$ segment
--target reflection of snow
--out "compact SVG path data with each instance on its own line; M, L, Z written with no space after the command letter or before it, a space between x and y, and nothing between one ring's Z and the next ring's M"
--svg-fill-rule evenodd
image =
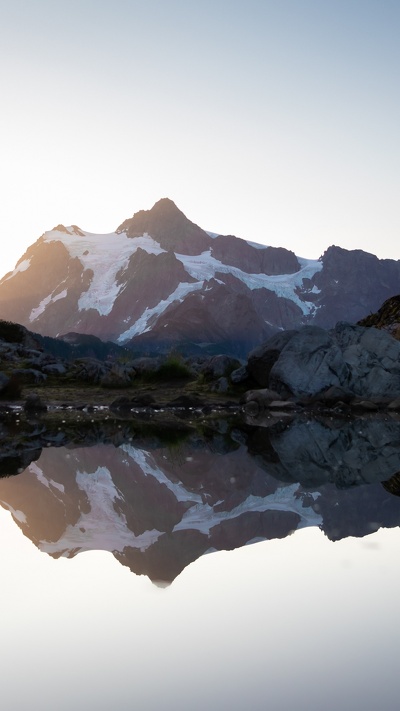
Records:
M212 507L204 504L194 506L187 511L180 522L175 526L174 531L186 529L196 529L208 535L213 527L227 520L236 518L242 514L250 512L280 511L297 513L300 517L298 529L308 526L319 526L322 522L322 516L315 513L311 507L303 507L302 498L296 496L299 487L298 483L277 489L271 496L264 497L250 496L232 511L221 511L215 512Z
M17 522L22 524L26 524L27 521L26 516L22 511L14 509L8 502L1 500L0 499L0 504L7 510L11 513L13 517Z
M116 511L113 505L115 501L124 501L114 483L109 470L105 467L99 467L95 473L77 472L76 480L80 489L85 492L90 505L89 513L82 513L75 525L68 525L62 537L56 542L41 541L39 545L40 550L52 554L56 553L68 555L71 551L98 550L107 550L113 552L122 552L126 546L138 548L144 550L155 542L161 534L155 530L145 532L137 537L128 527L125 515Z
M64 486L55 481L51 479L47 479L42 470L35 462L34 462L29 465L28 470L37 477L38 481L44 485L48 488L53 487L57 489L64 494Z
M122 449L135 461L145 475L154 477L159 483L164 485L173 492L177 501L189 501L195 503L202 503L202 498L200 495L190 492L185 488L181 482L173 483L156 464L150 452L127 445L122 445Z

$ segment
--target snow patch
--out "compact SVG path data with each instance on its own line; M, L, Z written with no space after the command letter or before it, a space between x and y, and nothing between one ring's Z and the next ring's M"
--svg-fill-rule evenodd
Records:
M127 267L131 256L140 248L151 254L159 254L166 251L155 240L146 233L142 237L130 238L124 233L97 234L81 231L77 234L73 227L68 227L66 232L55 230L45 233L44 237L45 241L61 241L72 258L78 258L82 264L85 270L93 270L93 276L89 288L80 298L78 304L80 310L96 309L100 315L108 315L111 311L115 301L123 285L117 283L117 273Z
M18 264L16 266L14 270L9 276L5 277L4 281L6 281L14 277L17 273L26 271L29 268L31 261L30 259L24 259Z
M180 283L167 299L161 301L154 307L150 308L146 308L140 318L127 330L120 335L117 340L118 343L123 343L137 335L144 333L150 330L152 324L149 322L156 320L173 302L177 301L181 302L190 292L198 290L202 288L203 282L202 281L195 283Z
M241 281L251 290L265 288L276 293L277 297L286 298L296 303L305 316L315 310L315 305L310 302L302 301L297 294L297 290L301 289L304 278L311 278L323 268L322 262L318 260L307 260L302 258L298 259L300 266L300 270L292 274L272 275L246 273L240 269L223 263L213 257L210 249L199 255L192 256L180 254L176 254L176 258L181 261L186 271L195 279L204 281L215 277L215 273L229 273Z
M29 317L29 321L32 322L38 318L45 310L48 305L57 301L67 296L67 291L66 289L53 297L53 294L51 294L41 301L38 307L34 308L31 312Z

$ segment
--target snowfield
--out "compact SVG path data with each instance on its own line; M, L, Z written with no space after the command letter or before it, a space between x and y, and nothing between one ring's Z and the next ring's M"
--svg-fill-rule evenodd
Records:
M93 276L88 290L82 294L78 303L80 310L96 309L100 315L108 315L111 311L118 295L123 285L118 283L117 276L120 271L127 268L130 258L139 248L151 254L158 254L165 252L155 240L146 234L138 238L130 238L124 233L95 234L87 232L77 233L73 227L68 227L66 232L59 230L53 230L44 234L45 241L60 241L68 251L71 257L79 259L85 270L93 270Z
M108 315L112 310L115 302L124 285L118 281L118 274L128 267L130 258L140 248L148 253L157 255L166 251L151 237L146 233L140 237L130 238L124 233L96 234L82 231L74 227L68 227L64 229L56 229L45 233L42 238L48 242L59 241L63 244L72 258L78 258L85 270L90 270L93 274L89 288L80 296L78 304L80 311L94 309L102 316ZM301 289L304 278L311 278L322 269L322 262L318 260L298 259L302 269L295 273L269 276L264 274L250 274L238 268L223 263L213 257L210 249L199 255L192 256L176 253L176 258L181 262L188 275L195 279L196 283L181 283L171 295L152 308L146 308L140 318L118 337L118 342L123 343L138 335L150 330L152 325L163 312L175 301L182 301L190 292L202 289L205 281L216 278L216 274L231 274L242 282L251 290L265 288L274 292L277 296L289 299L299 306L305 316L310 314L315 308L313 303L301 300L297 292ZM54 296L50 294L31 312L30 321L32 322L41 315L49 304L66 296L66 290ZM15 273L27 269L30 261L25 260L16 268ZM262 250L264 245L257 245Z

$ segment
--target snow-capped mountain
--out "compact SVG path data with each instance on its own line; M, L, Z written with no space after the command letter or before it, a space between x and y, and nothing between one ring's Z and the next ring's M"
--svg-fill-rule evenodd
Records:
M331 246L319 260L303 260L284 248L267 247L235 237L208 233L187 219L170 199L161 199L151 210L138 212L111 234L99 235L60 225L41 236L20 259L13 272L7 274L0 280L0 318L17 322L42 335L59 336L68 332L87 333L122 344L150 350L182 344L204 348L210 346L243 354L277 330L295 327L310 321L329 328L339 320L354 321L377 309L386 298L400 292L400 262L379 259L359 250L351 252Z

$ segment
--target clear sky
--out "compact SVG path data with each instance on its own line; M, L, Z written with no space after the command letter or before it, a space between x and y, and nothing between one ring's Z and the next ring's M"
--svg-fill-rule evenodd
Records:
M0 0L0 166L2 258L0 276L13 267L28 245L57 223L75 224L91 232L110 232L139 209L148 209L161 197L170 197L187 216L203 228L294 250L300 257L319 257L330 244L370 251L381 257L400 258L399 172L400 162L400 0L145 0Z

